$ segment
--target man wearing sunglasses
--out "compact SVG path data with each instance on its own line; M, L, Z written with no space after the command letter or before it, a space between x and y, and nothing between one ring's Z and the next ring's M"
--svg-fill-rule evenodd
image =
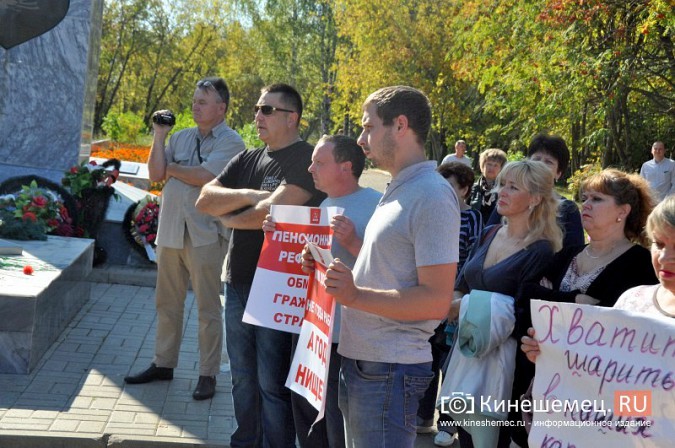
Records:
M242 319L252 283L264 237L261 226L272 204L319 206L325 195L315 188L311 175L307 170L311 162L312 146L300 138L298 128L302 113L302 99L294 88L285 84L273 84L262 89L260 98L255 107L255 122L259 137L265 143L266 147L239 154L229 163L218 177L203 187L197 203L197 210L219 217L226 226L233 228L226 277L226 339L232 374L234 410L238 427L232 435L230 443L231 447L258 446L295 447L295 436L289 390L284 386L291 362L291 334L243 323Z
M156 303L158 318L154 360L146 371L125 377L125 383L134 384L173 379L173 370L177 365L183 330L183 313L188 284L190 280L198 304L199 316L199 346L200 356L199 379L193 394L195 400L209 399L215 394L216 376L220 368L223 335L222 310L220 295L222 267L227 248L228 232L216 217L196 211L195 204L203 185L215 178L235 155L246 149L240 136L226 124L224 118L229 104L229 90L223 78L209 77L198 81L193 96L192 114L197 126L176 132L165 142L172 126L153 122L154 137L148 161L150 179L154 182L166 181L162 194L158 233Z

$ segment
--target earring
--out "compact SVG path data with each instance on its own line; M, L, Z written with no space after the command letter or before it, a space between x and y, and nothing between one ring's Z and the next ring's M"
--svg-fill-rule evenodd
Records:
M619 216L616 221L619 222L623 221L622 220L621 216L620 218Z

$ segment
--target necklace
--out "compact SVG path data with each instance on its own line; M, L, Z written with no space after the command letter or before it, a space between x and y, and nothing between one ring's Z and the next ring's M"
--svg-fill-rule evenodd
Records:
M589 250L590 245L589 245L584 248L584 252L589 258L594 259L598 259L602 257L600 256L595 256L591 255L591 254ZM613 249L612 250L613 252Z
M595 260L609 256L613 254L617 249L618 248L623 246L622 242L623 242L627 241L625 239L621 239L623 240L618 241L612 246L611 250L603 254L602 254L595 256L591 254L590 248L590 244L585 247L584 249L584 253L590 258Z

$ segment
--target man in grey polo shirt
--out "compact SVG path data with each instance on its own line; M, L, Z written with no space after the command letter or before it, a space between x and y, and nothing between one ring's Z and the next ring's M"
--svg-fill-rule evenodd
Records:
M653 143L651 151L653 159L648 161L643 164L640 171L640 175L647 180L655 193L657 201L662 201L667 195L675 193L675 162L669 158L665 157L665 144L659 140Z
M344 416L347 445L351 447L382 446L413 447L416 435L416 417L418 402L432 379L430 346L428 341L438 323L449 311L457 265L460 216L458 200L451 186L435 171L436 162L426 160L424 145L431 123L430 103L422 92L404 85L380 89L369 96L363 106L363 130L358 142L374 165L390 173L393 177L366 228L363 244L353 271L337 259L328 269L325 284L327 292L343 305L340 339L338 351L343 357L341 372L339 405ZM305 251L303 264L311 270L313 262Z
M166 180L162 195L157 242L158 271L156 290L156 303L158 318L154 358L150 367L144 371L125 378L125 382L133 385L158 380L171 380L177 363L183 330L183 313L188 284L191 279L199 311L199 346L200 356L199 379L193 394L195 401L211 398L215 393L215 375L219 372L223 337L222 306L220 299L222 266L227 249L228 234L218 218L196 211L195 204L202 186L215 178L235 155L245 150L242 138L224 122L229 101L229 90L223 78L209 77L198 82L193 95L192 114L197 127L182 130L171 136L166 147L165 142L171 127L153 123L154 137L148 161L150 180L156 182Z

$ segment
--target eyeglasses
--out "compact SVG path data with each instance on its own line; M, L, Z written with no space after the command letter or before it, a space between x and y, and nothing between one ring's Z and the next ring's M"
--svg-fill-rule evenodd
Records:
M279 111L293 113L297 112L292 110L280 108L268 105L256 105L254 108L254 112L256 115L258 111L262 111L262 114L267 116L272 115L275 111Z

